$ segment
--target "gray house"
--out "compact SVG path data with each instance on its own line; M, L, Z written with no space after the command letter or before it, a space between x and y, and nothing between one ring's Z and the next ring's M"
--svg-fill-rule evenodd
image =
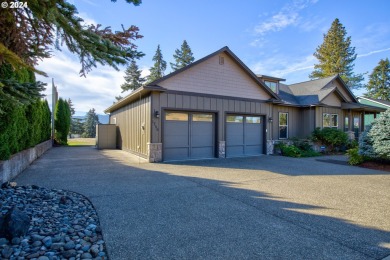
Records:
M377 108L360 104L339 76L289 85L282 84L284 79L254 74L227 46L190 65L138 89L105 110L110 116L110 123L117 125L117 147L145 158L151 162L207 158L219 158L268 154L273 153L273 145L276 141L294 137L303 138L307 136L317 127L334 127L348 132L352 135L361 132L365 113L379 113Z

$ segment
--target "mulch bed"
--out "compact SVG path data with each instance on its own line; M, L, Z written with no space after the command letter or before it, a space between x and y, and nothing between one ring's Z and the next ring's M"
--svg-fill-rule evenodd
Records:
M368 162L364 162L358 166L371 169L377 170L386 171L390 172L390 164L386 163L382 163L373 161L366 161Z

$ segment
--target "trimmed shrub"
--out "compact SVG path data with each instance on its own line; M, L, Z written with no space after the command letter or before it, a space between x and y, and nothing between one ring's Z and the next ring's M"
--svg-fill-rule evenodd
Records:
M338 129L330 128L316 128L313 132L311 138L313 142L321 143L329 148L329 151L337 151L341 150L341 148L346 146L348 143L348 135L344 132Z
M61 98L59 98L55 108L55 119L54 123L55 133L55 141L59 144L63 145L67 145L67 137L69 133L70 125L70 110L69 106L66 101L65 101Z
M347 155L349 156L348 161L349 164L352 165L358 165L364 162L365 160L364 156L360 154L359 153L359 148L355 147L357 148L354 148L347 150Z

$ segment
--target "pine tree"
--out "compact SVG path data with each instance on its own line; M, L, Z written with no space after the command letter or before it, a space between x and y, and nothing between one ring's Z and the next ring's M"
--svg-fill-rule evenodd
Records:
M73 103L71 99L69 97L67 101L67 102L69 106L71 114L72 117L75 113L75 111Z
M186 40L184 40L180 50L178 49L175 50L175 54L173 56L175 60L175 63L170 63L172 69L175 71L184 67L192 63L195 59L191 50L191 49L187 43Z
M84 131L83 136L87 138L92 138L96 137L96 125L99 124L99 120L98 116L95 112L95 109L93 108L89 110L89 111L86 115L86 120L84 123Z
M125 76L124 77L125 81L126 82L121 85L122 91L122 93L129 90L134 90L142 86L142 85L145 81L145 80L141 75L141 70L139 70L138 66L135 61L136 60L132 60L130 64L127 68L125 72Z
M364 79L362 74L354 74L353 70L354 68L354 61L357 56L355 53L355 47L351 47L351 37L347 36L347 32L344 26L340 23L338 19L335 19L326 35L324 33L324 39L322 44L318 47L313 55L318 59L319 63L314 65L314 71L308 76L312 79L318 79L339 74L349 88L358 88L363 87L361 83Z
M372 147L374 152L377 156L379 158L387 160L390 160L390 137L389 139L390 133L390 109L387 109L386 111L380 114L380 116L373 121L372 126L368 134L368 136L372 143Z
M147 77L148 83L152 82L164 76L164 72L166 69L167 64L166 61L163 60L163 56L161 52L160 45L158 45L156 52L152 60L155 62L153 66L150 70L150 75Z
M381 59L378 65L374 68L372 73L369 76L369 81L367 85L366 86L367 92L365 95L372 98L390 101L390 63L388 58L384 59L386 60Z

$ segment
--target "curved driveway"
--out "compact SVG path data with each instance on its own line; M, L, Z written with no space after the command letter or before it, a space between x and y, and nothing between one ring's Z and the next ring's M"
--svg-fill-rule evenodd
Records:
M339 156L301 159L273 156L195 161L166 164L151 164L142 162L124 151L114 150L99 150L89 147L59 147L50 150L35 162L16 179L17 185L34 184L50 188L73 190L90 198L98 212L110 259L324 259L381 259L390 255L390 173L343 165L343 158Z

